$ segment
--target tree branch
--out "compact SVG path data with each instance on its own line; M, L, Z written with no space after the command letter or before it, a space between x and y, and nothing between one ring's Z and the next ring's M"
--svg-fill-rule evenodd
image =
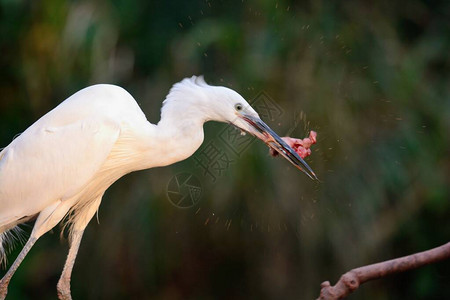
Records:
M402 272L440 261L445 259L450 258L450 242L439 247L407 256L353 269L341 276L340 280L333 286L331 286L329 281L326 281L321 284L321 291L318 300L336 300L345 298L362 284L368 281L384 277L391 274Z

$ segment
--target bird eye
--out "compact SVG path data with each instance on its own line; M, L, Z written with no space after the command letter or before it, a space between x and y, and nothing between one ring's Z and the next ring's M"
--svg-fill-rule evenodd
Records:
M243 107L242 104L238 103L235 105L235 109L238 111L241 111Z

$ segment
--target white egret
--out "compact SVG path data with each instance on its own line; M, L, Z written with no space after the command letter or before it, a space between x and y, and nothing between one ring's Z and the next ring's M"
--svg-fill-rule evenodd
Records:
M0 299L4 299L12 276L36 240L65 218L70 237L70 248L62 273L57 285L58 297L62 299L71 299L70 288L71 273L84 230L98 209L105 190L118 179L128 173L138 170L168 165L189 158L204 141L203 124L210 120L231 123L240 129L259 138L312 178L316 178L315 174L302 158L264 123L253 108L237 92L225 87L208 85L201 77L192 76L174 85L163 103L161 119L157 125L149 123L134 98L121 87L103 84L88 87L74 94L38 120L0 152L0 258L4 258L7 238L20 224L36 218L31 235L20 253L0 282Z

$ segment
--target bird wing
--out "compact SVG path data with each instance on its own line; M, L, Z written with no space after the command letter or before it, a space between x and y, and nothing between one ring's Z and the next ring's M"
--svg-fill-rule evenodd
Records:
M110 119L104 120L96 118L79 120L60 126L48 126L51 122L44 117L34 124L18 137L0 153L0 227L19 218L36 214L56 200L63 200L71 197L80 191L92 178L106 160L120 134L120 125Z

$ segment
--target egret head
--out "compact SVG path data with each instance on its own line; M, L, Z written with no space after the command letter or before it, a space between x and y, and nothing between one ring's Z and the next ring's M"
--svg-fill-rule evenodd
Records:
M185 79L173 86L163 105L162 114L162 119L166 119L173 120L173 118L179 119L181 115L188 116L190 121L196 120L202 123L211 120L225 122L232 124L242 131L247 132L261 140L284 157L296 167L308 175L311 179L317 179L316 175L304 160L269 127L260 118L258 114L242 96L233 90L222 86L212 86L207 84L201 75ZM172 118L165 118L167 113Z
M228 100L227 117L226 121L232 124L241 130L247 132L261 140L271 148L278 152L296 167L302 171L312 179L317 179L317 177L313 171L305 161L287 144L266 124L261 119L258 114L244 98L234 91L228 88L229 99ZM224 89L228 89L223 87L222 87Z
M278 152L296 167L305 173L312 179L317 179L316 175L306 162L265 123L261 119L258 114L242 96L233 90L222 86L212 86L208 85L204 82L203 77L193 77L193 79L207 90L208 104L205 105L208 109L209 120L213 120L225 122L232 124L242 131L247 132L261 140L271 148Z

